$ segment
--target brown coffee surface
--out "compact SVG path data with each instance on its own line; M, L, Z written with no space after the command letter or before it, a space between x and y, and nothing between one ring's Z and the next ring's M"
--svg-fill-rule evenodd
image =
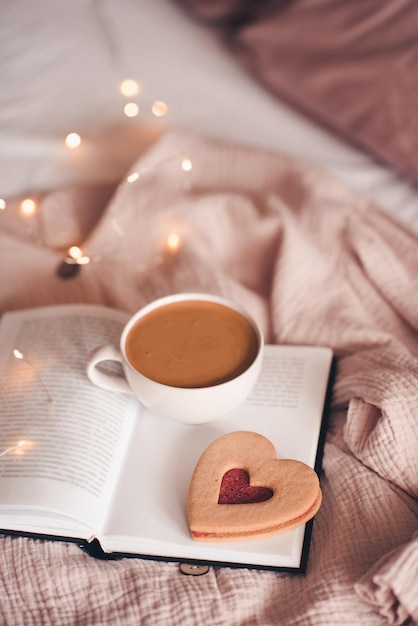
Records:
M196 300L170 303L150 312L138 320L128 333L125 350L127 358L133 367L148 378L170 386L183 387L204 387L216 385L231 379L244 371L255 359L258 348L258 341L256 333L249 321L239 313L221 304Z

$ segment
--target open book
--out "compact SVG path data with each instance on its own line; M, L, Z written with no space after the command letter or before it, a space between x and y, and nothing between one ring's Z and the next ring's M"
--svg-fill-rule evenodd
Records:
M113 309L92 305L61 305L3 314L0 326L0 526L3 531L78 540L87 546L99 546L103 553L141 556L158 559L304 571L312 522L276 536L242 542L200 543L191 538L187 521L187 497L192 473L201 454L213 440L225 433L237 430L256 431L268 438L276 447L277 457L300 460L319 471L324 409L333 354L329 348L268 345L259 382L246 403L237 411L208 424L195 426L183 425L153 415L132 396L101 390L92 385L85 374L85 363L91 351L100 344L118 341L121 330L129 316Z

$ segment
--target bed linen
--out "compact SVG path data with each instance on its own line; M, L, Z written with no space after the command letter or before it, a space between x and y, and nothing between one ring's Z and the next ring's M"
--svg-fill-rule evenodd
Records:
M418 9L414 0L393 0L388 3L372 0L360 2L347 2L331 0L264 0L254 3L249 0L234 1L178 0L194 15L204 22L215 26L237 59L264 85L277 97L284 99L348 141L387 164L413 181L418 183L418 97L415 78L418 70Z
M330 116L327 125L309 110L303 82L298 81L292 102L283 88L281 95L261 79L269 67L273 75L275 65L261 64L252 71L240 61L244 57L225 45L209 22L194 20L191 9L174 0L77 0L70 2L37 0L35 10L32 0L0 0L0 71L2 86L0 93L0 197L6 201L69 185L116 183L137 156L157 138L161 131L175 127L190 129L218 138L279 151L308 160L325 168L340 180L418 229L418 193L412 181L366 151L338 137ZM282 73L294 63L295 50L298 15L304 19L306 2L265 1L250 3L244 2L210 2L224 14L239 7L253 5L252 22L247 20L248 30L260 31L261 45L264 41L263 29L269 29L268 10L280 33L284 27L290 53L282 56ZM141 107L138 117L127 118L122 111L126 100L119 91L120 82L127 77L139 81L141 91L134 100ZM404 91L394 91L407 117L401 117L402 123L418 110L413 101L413 79ZM82 142L78 150L68 150L63 141L69 132L79 132ZM151 111L152 103L160 100L168 104L168 115L158 119ZM324 4L317 12L332 21L333 2ZM357 106L367 107L365 88L354 93ZM321 86L323 55L318 55L317 73L311 79ZM337 3L361 14L366 3ZM265 38L264 50L280 45L281 37ZM256 37L247 43L247 56L258 49L260 43ZM417 135L409 123L408 141L414 142ZM350 108L351 101L341 103L340 113ZM202 2L191 0L187 3L197 9ZM244 23L235 35L245 37ZM339 53L348 57L349 48ZM321 43L325 47L327 39L321 37ZM393 38L402 35L395 29ZM396 54L396 45L390 52Z
M98 220L79 232L79 245L90 260L74 277L63 281L56 273L66 253L42 239L42 229L28 233L26 222L0 214L0 311L63 302L97 302L132 312L151 299L171 292L201 290L232 298L244 306L259 320L268 342L320 344L332 347L338 359L321 476L323 504L315 520L307 572L303 576L255 570L211 567L206 575L195 577L182 575L177 564L140 559L100 560L87 555L75 544L5 536L0 538L0 622L6 626L110 624L114 626L184 624L239 626L358 624L365 626L418 624L418 409L418 240L415 232L317 166L284 154L214 139L198 133L176 130L168 131L130 167L127 174L142 173L133 184L124 177L108 202L100 186L88 189L88 201ZM77 222L77 209L83 196L82 187L60 190ZM167 236L176 231L182 244L175 250L166 248ZM186 154L193 167L186 173L180 166Z

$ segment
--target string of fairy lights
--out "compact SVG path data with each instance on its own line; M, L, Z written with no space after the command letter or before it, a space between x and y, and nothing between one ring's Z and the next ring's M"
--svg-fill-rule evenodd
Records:
M86 265L93 262L100 262L103 258L103 254L97 254L94 256L85 255L79 246L73 245L68 248L67 253L60 268L58 273L64 278L74 276L76 270L79 270L81 265ZM125 181L130 184L136 183L147 173L161 167L168 161L177 161L182 171L187 173L191 171L192 167L192 162L189 156L174 156L164 160L156 165L143 167L141 169L130 172L126 177ZM172 231L166 237L163 246L166 250L172 254L178 251L182 244L182 237L180 233L176 231ZM111 226L121 245L125 234L117 218L117 213L111 216L110 222ZM75 268L71 272L71 266Z
M14 348L12 351L14 358L22 363L22 366L30 369L37 381L37 383L45 396L47 404L45 415L49 415L52 408L53 398L40 373L38 366L18 349ZM18 459L35 447L36 443L34 439L26 436L25 438L18 438L15 443L10 442L5 449L0 452L0 459L3 457Z
M91 257L84 253L80 245L71 245L64 253L64 258L57 271L58 275L65 279L74 276L82 266L94 262L100 262L103 257L102 253ZM179 166L179 171L187 173L192 170L192 161L188 155L174 155L155 165L142 167L132 171L126 176L125 182L129 184L138 184L144 175L170 162L177 162ZM35 363L30 359L19 348L13 348L13 357L32 369L44 393L49 406L54 401L45 384ZM19 219L26 220L32 220L38 216L42 206L35 198L27 196L20 201L18 209ZM34 441L27 439L20 439L14 444L9 446L4 450L0 452L0 457L10 456L19 457L34 446ZM181 234L175 230L167 235L163 245L165 249L172 254L177 252L183 243ZM120 85L120 93L126 97L132 97L140 92L139 83L132 79L124 79ZM71 132L63 139L68 150L76 150L82 143L82 138L79 133ZM111 225L120 245L123 245L124 233L115 213L110 220ZM154 115L159 116L167 115L169 111L168 105L161 101L156 101L152 108ZM139 106L129 100L124 107L124 115L133 116L139 114ZM0 213L8 210L8 201L4 198L0 198ZM45 245L38 233L36 240L37 245Z
M102 258L102 254L91 257L84 253L79 244L69 246L63 253L63 260L56 273L63 279L70 278L76 274L82 266L94 262L99 262ZM129 118L134 118L141 114L141 108L137 101L142 91L142 86L137 80L128 77L120 81L118 90L123 99L122 114ZM175 155L155 165L144 167L130 172L126 177L125 181L129 184L138 184L144 175L162 166L169 161L178 163L180 171L187 173L192 170L192 162L189 155ZM96 13L97 23L101 31L110 57L115 65L120 69L121 65L120 55L114 44L113 38L109 28L109 24L104 20L101 12L101 0L92 0L92 5ZM27 196L18 201L17 216L19 220L25 220L29 222L40 217L39 213L42 209L42 201L38 201L35 196ZM19 348L14 348L12 352L14 358L33 370L38 382L44 393L49 407L52 405L53 399L46 386L35 363L30 359ZM0 457L12 456L19 457L35 445L32 440L22 438L11 444L0 453ZM181 234L175 230L167 235L163 245L169 253L176 253L183 243ZM77 151L83 143L83 136L78 132L74 131L67 134L62 140L66 148L71 151ZM162 118L169 115L169 107L167 103L161 100L155 100L151 106L151 114L157 118ZM117 214L111 216L111 224L114 232L119 241L119 245L123 245L124 232L118 221ZM16 199L10 201L0 196L0 212L16 211ZM38 234L36 236L37 245L47 245Z
M90 0L90 8L94 21L94 27L97 28L106 54L111 65L114 69L119 94L122 98L122 107L123 115L128 118L134 118L141 114L140 97L143 92L143 85L133 77L119 78L125 74L125 62L114 31L114 27L106 12L106 7L103 0ZM70 278L75 275L81 266L101 259L100 254L92 258L83 252L79 245L74 244L69 246L64 255L63 262L58 269L57 273L62 279ZM125 181L131 184L138 182L148 172L160 167L167 161L178 161L182 172L189 172L192 168L192 163L189 156L177 155L153 166L143 167L139 170L130 172ZM37 219L42 208L42 199L39 203L35 197L25 197L18 204L17 213L19 219L26 219L28 226L27 232L30 232L29 223ZM72 131L62 139L67 150L75 152L82 146L84 140L80 132ZM170 113L168 104L162 100L156 100L148 105L154 118L164 118ZM179 233L173 232L168 235L166 240L163 244L171 252L178 250L181 245L181 237ZM111 217L111 224L116 236L122 241L124 233L118 221L117 213ZM8 210L8 202L6 198L2 198L0 190L0 213ZM42 229L38 228L36 234L36 244L41 245L46 245L42 238ZM16 202L12 200L13 210L16 211Z
M142 167L129 173L126 177L126 182L130 184L138 183L143 176L170 161L176 161L182 171L187 173L192 170L192 162L189 155L174 155L155 165ZM64 256L63 264L77 266L81 266L102 259L98 254L95 259L85 254L78 245L70 245ZM21 199L18 208L18 214L20 219L32 220L38 216L42 206L42 202L37 202L36 198L31 196ZM135 79L124 79L119 86L120 93L128 98L140 93L140 85ZM79 133L71 132L63 140L68 150L76 150L82 145L82 138ZM181 237L179 233L173 232L167 236L165 247L171 252L178 250L181 244ZM152 106L152 111L158 118L169 114L169 106L162 101L155 101ZM131 117L139 114L139 106L134 102L130 100L124 105L124 114ZM116 236L122 240L124 233L115 214L111 219L111 224ZM8 210L8 201L4 198L0 198L0 212ZM59 271L58 274L63 278L71 277L74 273L70 271ZM37 245L45 245L38 232L37 239Z
M102 254L91 257L83 253L82 249L77 244L69 247L57 272L62 278L72 277L84 265L102 260ZM45 395L49 413L53 400L51 394L42 378L36 363L18 348L12 350L13 357L32 369L39 385ZM0 457L11 457L18 458L32 449L35 443L32 439L20 439L0 452ZM167 236L163 243L165 250L171 254L176 253L183 243L181 233L172 230ZM33 198L27 197L20 202L20 214L22 219L27 219L36 216L39 207ZM154 166L142 168L129 173L125 179L128 184L137 183L144 174L163 164L159 164ZM181 171L190 172L192 168L192 163L189 157L181 157L176 156L168 160L178 160ZM122 246L124 234L115 214L111 221L114 232ZM7 202L0 198L0 210L7 210Z

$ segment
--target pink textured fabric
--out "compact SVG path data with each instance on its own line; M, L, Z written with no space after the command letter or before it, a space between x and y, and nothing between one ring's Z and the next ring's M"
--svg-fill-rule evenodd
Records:
M349 2L330 0L270 0L255 3L250 0L238 2L208 2L204 0L177 0L198 18L221 29L224 39L236 56L262 84L278 97L285 100L353 143L418 183L418 96L415 78L418 68L418 7L415 0L406 0Z
M388 623L398 626L409 622L418 623L418 610L415 585L413 581L418 579L418 533L415 533L413 541L396 549L390 554L383 557L355 586L357 593L366 601L375 606L382 616L386 618Z
M167 134L131 168L142 173L136 183L122 183L81 249L93 259L75 278L64 282L55 275L62 254L31 240L24 229L0 230L0 310L61 302L99 302L131 311L157 296L181 290L203 290L230 297L248 308L260 321L268 342L326 344L337 354L337 368L321 478L323 504L315 520L307 573L302 576L265 571L211 567L208 574L196 578L180 574L178 564L136 559L97 561L72 544L15 537L0 537L0 622L6 626L58 625L165 626L169 624L228 626L318 625L380 626L418 623L417 529L418 465L418 237L319 169L284 156L217 142L176 130ZM164 247L167 235L174 230L182 236L182 246L171 254ZM179 161L186 153L194 164L190 173L182 172Z

